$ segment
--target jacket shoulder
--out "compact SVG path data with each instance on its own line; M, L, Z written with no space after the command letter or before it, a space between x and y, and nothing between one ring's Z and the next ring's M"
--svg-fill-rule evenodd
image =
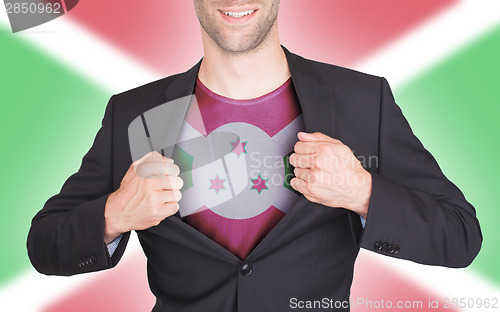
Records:
M344 86L352 86L361 88L365 88L370 85L376 86L380 89L381 82L381 78L382 77L362 72L357 70L323 62L309 59L296 55L294 55L306 70L314 73L324 82Z
M136 87L119 93L115 94L115 98L119 100L121 99L134 100L139 100L143 101L148 99L152 99L164 96L164 92L167 88L180 74L176 74L170 76L159 79Z
M178 78L186 73L180 73L157 80L114 95L113 97L114 109L113 109L115 120L119 120L120 124L124 123L128 125L131 121L147 111L159 106L173 99L167 98L166 95L166 91L170 89L170 95L176 95L180 88ZM184 83L183 88L187 87L188 83Z

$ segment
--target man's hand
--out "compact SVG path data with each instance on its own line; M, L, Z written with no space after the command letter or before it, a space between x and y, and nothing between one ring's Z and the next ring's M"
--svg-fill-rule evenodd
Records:
M180 171L178 166L174 164L173 160L164 157L156 152L151 152L135 162L130 167L121 182L120 188L109 196L105 207L105 225L104 240L107 245L120 234L133 230L143 230L158 225L161 221L177 212L179 208L178 202L181 198L181 190L183 183L182 179L178 175Z
M291 186L305 196L310 201L333 207L342 207L354 211L366 219L371 192L372 179L370 173L365 170L350 149L340 141L318 132L312 133L299 132L298 137L300 141L295 144L294 152L289 158L290 164L295 167L294 171L295 177L291 181Z

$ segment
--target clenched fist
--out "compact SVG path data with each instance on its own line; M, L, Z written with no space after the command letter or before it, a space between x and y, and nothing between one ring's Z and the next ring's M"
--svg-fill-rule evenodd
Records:
M294 153L289 157L290 164L295 167L294 171L295 177L290 182L292 187L303 194L310 201L333 207L342 207L354 211L366 219L371 192L372 183L371 174L364 169L349 147L339 141L319 132L311 133L299 132L298 137L300 141L295 144Z
M104 240L107 245L121 234L133 230L143 230L158 225L161 221L177 212L179 208L178 202L181 198L181 194L180 190L183 185L182 178L178 177L180 170L173 160L165 157L156 152L151 152L132 164L122 180L119 189L112 193L108 198L105 208L105 224Z

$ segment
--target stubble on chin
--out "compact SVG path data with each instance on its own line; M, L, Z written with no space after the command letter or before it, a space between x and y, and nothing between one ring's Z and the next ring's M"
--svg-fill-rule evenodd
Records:
M248 31L248 34L235 40L224 34L218 27L216 21L217 16L210 16L207 9L202 4L196 5L196 12L202 28L214 42L223 52L231 55L254 52L262 46L270 35L272 27L277 27L277 18L279 7L279 2L273 5L271 12L266 18L266 19L256 24L252 30Z

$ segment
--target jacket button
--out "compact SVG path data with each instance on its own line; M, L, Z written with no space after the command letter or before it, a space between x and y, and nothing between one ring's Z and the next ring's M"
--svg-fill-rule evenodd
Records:
M381 247L381 250L385 252L387 251L389 244L386 242L384 242Z
M95 256L91 256L89 259L90 266L91 264L92 266L96 264L97 262L97 260Z
M242 275L247 276L251 274L253 270L253 269L252 265L248 263L245 263L241 266L240 271Z
M394 245L393 248L393 254L397 254L398 253L400 249L399 245Z
M381 250L382 248L382 243L381 241L377 241L374 245L374 249L377 250Z
M387 252L391 254L394 254L394 245L390 244L389 244L387 248Z

